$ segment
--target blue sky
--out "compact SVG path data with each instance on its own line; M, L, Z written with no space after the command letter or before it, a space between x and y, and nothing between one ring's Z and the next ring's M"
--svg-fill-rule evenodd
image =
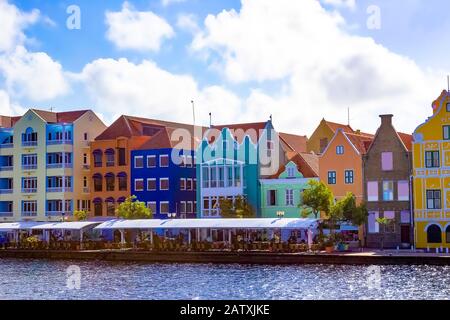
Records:
M198 101L198 118L205 124L208 112L214 112L216 122L262 121L272 115L284 131L308 134L321 118L345 122L347 106L351 109L352 126L375 130L379 122L377 115L385 112L394 113L400 130L411 132L430 112L429 105L445 86L450 63L448 58L450 26L446 14L450 9L450 2L445 0L410 0L406 1L354 0L295 1L241 0L218 1L187 0L164 4L162 0L131 0L126 3L116 0L98 1L0 0L16 10L19 16L39 9L39 18L25 24L17 23L8 31L0 31L0 49L3 33L17 31L25 36L0 54L0 106L5 113L15 113L32 106L47 109L65 110L80 107L89 107L100 113L107 123L122 113L127 113L187 122L190 98ZM106 12L124 13L125 6L133 13L153 13L170 26L173 35L161 38L159 49L150 49L141 43L133 47L123 48L127 36L140 33L139 27L117 40L112 40L106 35L111 27L106 18ZM35 71L27 59L12 52L18 47L24 47L28 56L44 53L53 72ZM66 8L73 3L81 8L81 30L68 30ZM366 28L369 5L377 5L381 14L381 29L373 30ZM19 93L11 87L23 86L26 81L38 81L35 94ZM34 78L24 79L14 73L11 60L26 68ZM180 16L190 16L195 30L179 25ZM418 119L404 119L403 113L411 109ZM54 75L59 72L66 83L59 87ZM52 84L54 93L41 96ZM373 121L367 125L367 113ZM209 14L210 23L204 23Z

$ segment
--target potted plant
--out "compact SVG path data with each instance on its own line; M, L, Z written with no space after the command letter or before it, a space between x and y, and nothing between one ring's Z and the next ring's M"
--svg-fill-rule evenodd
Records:
M334 239L333 241L332 237L326 237L324 240L323 244L327 253L332 253L334 250Z

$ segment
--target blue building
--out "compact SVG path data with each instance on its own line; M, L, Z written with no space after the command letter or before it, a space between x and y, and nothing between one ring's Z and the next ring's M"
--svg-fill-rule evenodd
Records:
M163 219L168 218L168 215L176 213L176 218L195 218L197 209L196 194L196 189L197 183L196 178L195 159L194 152L189 144L185 144L180 148L177 141L171 141L171 133L176 129L163 128L148 141L137 150L131 150L131 195L135 195L139 201L145 202L152 211L154 218Z

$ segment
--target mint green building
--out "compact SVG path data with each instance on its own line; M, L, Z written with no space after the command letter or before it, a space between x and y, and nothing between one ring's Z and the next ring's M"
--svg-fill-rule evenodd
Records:
M276 218L281 215L285 218L300 218L302 209L298 206L302 204L302 194L307 186L309 180L319 180L318 175L305 160L306 157L308 161L314 161L313 156L308 154L302 157L302 154L296 154L294 158L281 168L278 174L268 179L260 179L260 189L261 199L260 207L263 218Z

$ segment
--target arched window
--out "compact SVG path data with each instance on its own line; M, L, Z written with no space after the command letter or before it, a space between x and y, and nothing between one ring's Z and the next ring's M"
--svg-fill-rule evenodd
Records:
M105 173L106 190L107 191L114 191L115 187L115 175L112 173L107 173L106 175Z
M94 215L97 216L102 216L102 199L100 198L96 198L93 200L94 208Z
M446 232L446 243L450 243L450 224L448 227L447 225Z
M97 192L101 192L102 190L102 175L98 173L97 173L93 175L94 185L94 191Z
M442 240L441 229L438 225L434 224L432 225L430 225L427 230L427 242L431 244L437 244L442 243Z
M117 174L119 189L119 191L127 191L127 174L125 172L121 172Z
M115 214L115 203L114 198L110 197L105 200L106 204L106 209L108 217L109 216L114 216Z
M97 149L93 151L94 163L94 167L102 167L102 158L103 152L99 149Z
M33 128L29 127L28 127L22 135L22 145L25 146L33 146L37 145L37 132L34 132Z
M115 165L115 153L114 149L110 148L106 150L105 149L106 161L106 166L110 167Z

